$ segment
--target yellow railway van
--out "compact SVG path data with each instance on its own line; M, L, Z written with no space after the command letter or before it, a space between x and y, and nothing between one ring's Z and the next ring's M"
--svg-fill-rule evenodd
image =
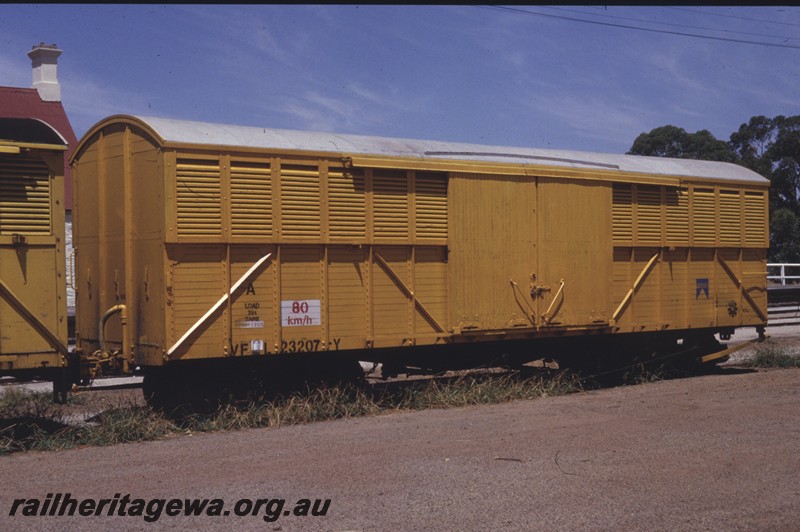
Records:
M65 256L64 161L66 141L53 127L37 119L0 118L0 376L11 375L21 379L40 378L61 382L68 357Z
M766 256L768 245L768 181L750 170L729 163L475 145L269 129L118 115L99 122L82 138L74 154L77 346L87 368L111 365L158 374L162 368L190 368L186 361L303 359L307 365L333 359L335 351L354 360L423 367L471 361L473 354L495 350L498 341L523 341L530 357L562 342L658 338L704 355L721 348L712 338L743 326L766 326ZM437 358L435 345L449 355Z

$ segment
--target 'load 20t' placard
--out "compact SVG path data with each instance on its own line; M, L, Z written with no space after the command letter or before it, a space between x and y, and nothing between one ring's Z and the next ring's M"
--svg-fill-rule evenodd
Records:
M290 300L281 302L281 322L283 327L298 326L316 326L321 324L320 313L320 300Z

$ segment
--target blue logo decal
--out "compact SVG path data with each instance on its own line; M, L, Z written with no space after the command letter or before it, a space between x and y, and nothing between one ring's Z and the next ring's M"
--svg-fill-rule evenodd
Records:
M698 299L700 294L704 293L707 300L709 297L709 280L706 278L696 278L696 293L695 298Z

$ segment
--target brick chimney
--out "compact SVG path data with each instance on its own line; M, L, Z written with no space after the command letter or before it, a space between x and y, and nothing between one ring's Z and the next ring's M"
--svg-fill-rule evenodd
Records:
M32 62L33 88L37 89L42 100L44 101L59 102L61 99L61 91L57 76L57 60L63 51L57 48L55 44L48 45L41 43L33 48L28 54Z

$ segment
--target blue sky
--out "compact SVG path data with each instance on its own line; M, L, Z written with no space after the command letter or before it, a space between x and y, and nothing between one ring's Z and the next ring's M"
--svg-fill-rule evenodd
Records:
M0 86L31 87L31 65L26 53L41 41L63 49L58 71L64 106L79 139L96 121L118 113L279 128L515 146L624 153L639 134L669 123L692 132L705 128L724 141L752 116L800 115L800 9L793 7L733 7L515 6L509 9L474 6L240 5L102 5L0 4Z

